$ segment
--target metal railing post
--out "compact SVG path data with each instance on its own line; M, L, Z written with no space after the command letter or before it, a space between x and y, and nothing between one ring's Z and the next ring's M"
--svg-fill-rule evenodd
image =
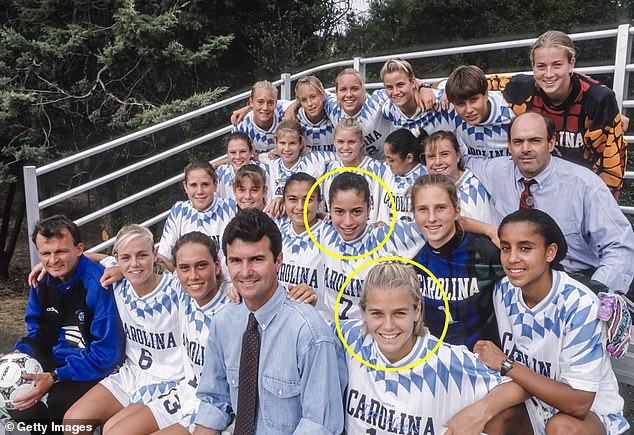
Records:
M25 195L29 248L31 268L40 262L35 245L30 240L30 236L33 232L36 223L39 219L39 204L37 178L35 166L24 166L23 168Z
M630 62L631 54L631 41L629 35L629 24L621 24L618 28L616 43L615 64L613 90L615 94L620 112L623 108L623 100L627 99L628 89L628 76L629 74L626 69L626 65Z
M281 96L280 98L284 100L291 100L291 75L288 73L282 73L281 76L282 83L281 88Z
M358 71L364 80L365 80L366 76L366 67L365 63L362 62L363 58L359 57L355 57L353 60L353 68Z

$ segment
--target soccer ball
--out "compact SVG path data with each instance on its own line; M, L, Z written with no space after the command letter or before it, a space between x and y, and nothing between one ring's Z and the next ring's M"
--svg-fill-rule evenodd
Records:
M34 388L34 384L32 380L22 379L22 374L28 373L31 374L38 374L43 372L42 368L40 364L37 360L26 354L22 353L10 353L0 359L0 408L11 410L15 409L13 404L13 400L21 395L29 392Z

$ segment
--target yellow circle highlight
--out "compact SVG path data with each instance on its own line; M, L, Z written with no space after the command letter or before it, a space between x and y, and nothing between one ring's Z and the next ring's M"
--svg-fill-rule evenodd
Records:
M335 306L335 322L338 335L342 343L348 352L357 360L363 364L376 370L380 370L392 372L411 369L421 364L434 354L443 342L448 328L450 311L447 296L443 286L434 274L425 267L413 260L402 257L394 256L378 258L365 263L353 271L344 282L339 291ZM338 310L341 298L344 290L352 278L363 269L367 267L385 261L395 261L408 263L418 267L425 271L433 280L440 290L443 298L446 316L443 330L438 342L429 353L419 360L405 366L395 367L379 366L371 363L365 360L351 349L344 337L341 331L340 322L338 314Z
M394 230L396 222L396 208L394 196L386 183L375 174L363 168L351 167L345 167L332 170L320 177L311 187L306 197L304 204L303 217L306 230L310 238L320 250L333 257L343 260L356 260L365 258L375 253L383 247L392 234ZM366 253L353 256L340 255L325 248L316 240L311 230L308 219L308 202L317 186L327 178L332 175L342 172L347 172L349 171L360 172L370 176L378 181L388 194L391 202L392 216L390 224L390 228L385 238L373 249Z

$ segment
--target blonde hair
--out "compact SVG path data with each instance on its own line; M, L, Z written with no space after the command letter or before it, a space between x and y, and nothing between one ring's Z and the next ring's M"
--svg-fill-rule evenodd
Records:
M575 59L576 51L572 39L564 32L553 30L549 30L538 37L531 47L530 56L531 65L534 65L534 53L537 49L549 47L562 49L566 53L569 63L574 57Z
M343 70L337 75L335 83L335 89L338 89L338 83L340 78L345 75L354 75L360 81L361 85L363 91L365 91L365 81L361 74L356 70L353 68L346 68Z
M414 309L420 309L421 314L419 320L414 324L413 333L414 336L421 336L426 335L428 331L424 324L423 314L424 308L424 303L421 291L419 278L412 267L403 263L391 262L385 262L379 263L370 269L363 283L359 306L364 313L367 307L367 296L370 291L396 290L408 292L411 298ZM366 322L364 321L362 334L367 335L368 330Z
M336 137L339 132L344 129L354 129L356 133L360 139L363 144L364 142L363 133L361 125L353 118L344 118L336 125L334 130L333 137Z
M296 135L299 139L300 144L304 145L303 134L303 130L301 124L296 120L291 120L283 119L279 124L275 131L274 137L276 142L277 142L282 134L288 134L288 133Z
M165 270L165 265L154 252L154 238L152 233L146 228L136 224L130 224L122 227L117 234L113 249L113 256L118 256L120 250L130 242L133 238L141 237L147 244L152 255L154 255L154 265L153 269L155 273L160 274Z
M297 98L297 96L301 87L308 87L312 88L325 97L325 90L321 81L316 77L311 75L310 76L303 77L298 80L295 87L295 94Z
M253 98L255 94L256 90L261 89L272 91L275 95L276 100L277 98L277 90L273 84L270 81L266 80L261 80L263 81L258 81L254 83L251 89L251 93L250 97Z
M407 61L401 58L395 58L387 61L382 67L380 71L380 76L381 80L384 80L384 75L387 74L397 72L404 72L411 81L415 77L414 72L411 64Z
M243 187L242 183L243 179L247 178L251 180L254 185L259 188L267 186L266 177L265 171L259 166L255 164L247 164L239 169L236 174L234 180L234 187Z

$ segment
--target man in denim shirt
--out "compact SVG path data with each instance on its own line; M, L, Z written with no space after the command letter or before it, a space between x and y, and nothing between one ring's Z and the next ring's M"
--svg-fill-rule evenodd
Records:
M216 434L228 426L237 409L239 390L239 375L243 333L246 329L250 313L254 313L258 323L260 339L257 411L255 418L255 434L340 434L343 429L342 393L348 379L341 343L337 340L316 310L310 305L289 300L285 289L278 284L277 273L282 263L282 243L280 231L274 222L262 212L254 209L244 209L226 227L223 237L223 248L232 282L244 303L227 305L218 312L210 328L207 355L197 393L201 403L197 413L195 434Z

